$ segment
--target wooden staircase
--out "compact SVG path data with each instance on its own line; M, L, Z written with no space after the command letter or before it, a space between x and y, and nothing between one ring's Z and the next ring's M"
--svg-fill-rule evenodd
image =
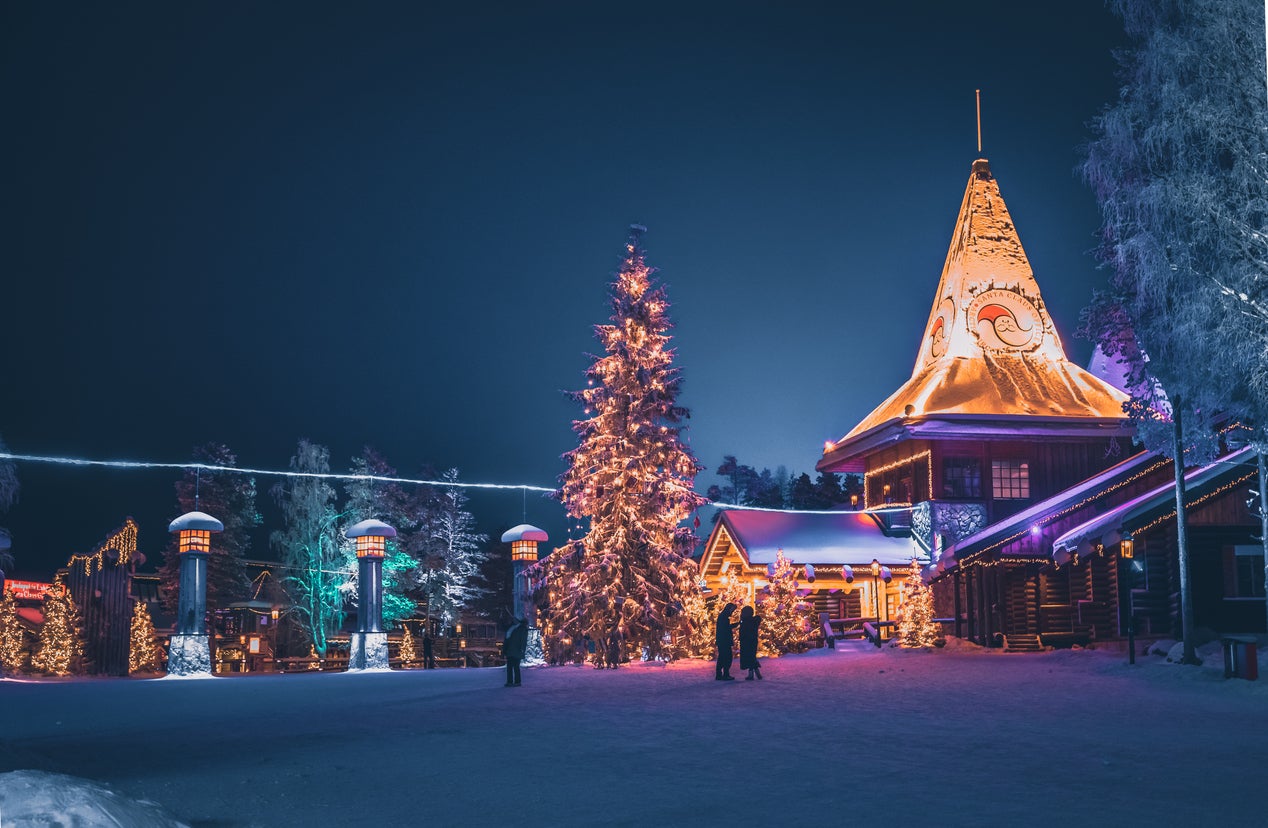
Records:
M1042 652L1043 650L1039 635L1035 634L1013 634L1005 636L1004 652Z

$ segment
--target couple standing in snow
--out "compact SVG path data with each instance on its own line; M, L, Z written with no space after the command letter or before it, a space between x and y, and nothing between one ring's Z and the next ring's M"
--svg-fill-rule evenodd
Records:
M732 630L739 626L740 658L740 669L748 669L746 680L761 679L760 665L757 659L758 632L762 619L755 614L753 607L746 605L741 612L741 620L737 623L732 623L730 619L736 608L735 603L727 603L718 616L715 635L715 642L717 650L717 661L715 669L715 680L726 681L735 680L730 671L733 660L733 643Z

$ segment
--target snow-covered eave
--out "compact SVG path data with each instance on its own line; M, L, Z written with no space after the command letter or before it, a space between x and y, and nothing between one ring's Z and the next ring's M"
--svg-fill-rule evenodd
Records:
M1084 543L1111 545L1119 541L1113 533L1133 532L1175 506L1175 484L1174 479L1066 532L1053 542L1053 553L1064 551L1073 553ZM1251 447L1245 447L1220 458L1208 465L1185 473L1186 493L1194 497L1200 497L1209 490L1254 470L1255 453Z
M907 439L978 439L986 437L1132 437L1135 432L1127 418L1014 414L940 413L896 417L854 437L831 445L816 465L816 472L863 472L862 456L882 447Z
M738 554L745 567L759 568L776 562L778 553L782 551L786 559L798 566L809 564L815 567L865 566L875 559L884 566L907 566L914 557L918 562L929 563L929 555L909 537L886 535L880 521L876 521L877 532L876 536L847 543L803 545L790 537L775 543L754 543L743 539L744 530L728 518L731 513L739 510L725 510L710 537L709 548L716 548L714 537L721 530L725 531L732 547ZM869 516L875 521L875 516L867 512L858 512Z
M983 549L1028 526L1040 524L1051 515L1098 492L1111 484L1137 473L1160 457L1158 452L1143 451L1075 485L995 523L945 549L942 554L957 562L946 568L949 573L958 563L978 553Z

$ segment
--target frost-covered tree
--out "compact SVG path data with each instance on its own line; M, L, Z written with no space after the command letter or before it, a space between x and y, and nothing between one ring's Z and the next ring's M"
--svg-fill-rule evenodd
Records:
M70 592L64 585L59 575L45 595L43 606L44 621L40 632L37 648L31 660L32 667L48 675L62 676L81 672L84 649L78 611Z
M355 542L344 537L344 531L352 525L366 519L382 520L397 529L398 537L387 540L385 557L381 568L382 606L382 620L385 628L392 629L404 619L413 615L416 605L413 595L417 589L420 562L408 552L421 521L414 508L416 503L399 484L367 478L378 477L393 478L398 472L374 449L366 447L361 454L353 458L350 472L360 478L349 480L345 485L346 499L338 535L341 540L343 562L341 568L351 572L357 572ZM345 584L345 593L352 599L359 595L359 585L354 577Z
M156 631L147 606L143 601L136 601L130 631L129 674L157 672L160 667L161 651L157 641Z
M484 593L479 573L487 557L486 547L487 536L476 531L474 518L468 509L469 500L462 487L454 485L439 488L432 513L426 526L429 556L438 565L425 568L422 576L423 588L427 596L430 617L439 617L447 627L455 622L462 610L468 607ZM446 483L459 483L459 470L452 467L441 476Z
M767 585L758 597L756 610L764 619L759 631L764 650L780 654L806 651L813 625L810 606L799 593L800 586L797 569L780 549L772 566Z
M252 532L263 521L256 507L257 488L255 478L241 473L203 470L187 470L175 486L177 500L175 516L196 510L208 513L223 523L225 530L215 536L208 559L206 592L208 609L216 609L247 598L250 584L243 561L249 554L252 542ZM164 552L164 563L159 569L160 595L164 609L176 613L179 596L180 564L177 535L172 534ZM193 450L193 461L212 466L236 467L237 455L224 444L208 443Z
M16 601L11 591L5 591L0 599L0 675L16 675L22 672L26 664L27 654L25 644L25 632L18 618Z
M1085 328L1111 356L1118 356L1132 368L1131 384L1137 389L1131 412L1147 445L1165 449L1176 461L1183 661L1195 662L1182 458L1201 460L1210 442L1209 420L1216 411L1242 414L1255 426L1262 444L1268 424L1268 284L1268 109L1265 105L1263 7L1252 0L1117 0L1112 4L1134 45L1120 55L1123 85L1119 99L1098 118L1082 172L1097 194L1104 220L1101 258L1111 269L1110 292L1098 297L1085 316ZM1165 388L1166 402L1155 398Z
M903 585L904 599L897 612L897 629L899 644L903 647L911 648L934 646L941 634L941 630L935 622L934 602L932 589L924 582L918 562L913 559L910 572Z
M595 327L603 352L587 371L588 387L572 395L584 408L584 418L572 423L580 444L563 457L569 466L562 477L560 496L570 517L589 521L585 535L553 553L547 574L555 597L549 606L551 635L574 642L588 634L594 642L606 642L615 629L629 650L653 659L670 657L674 635L687 623L684 614L669 609L683 606L683 562L689 557L696 540L690 528L681 525L701 501L691 487L700 467L683 437L683 423L690 413L677 402L682 379L673 363L668 298L646 263L640 239L643 228L633 226L624 261L610 289L611 323ZM603 664L603 646L596 647L596 659Z
M292 598L292 615L311 638L314 651L323 659L328 649L328 635L342 625L345 588L354 575L344 567L336 525L341 516L335 509L336 491L323 477L287 477L272 487L271 492L283 514L285 528L272 532L271 543L280 554L286 575L283 582ZM329 449L301 438L289 466L292 472L329 474Z

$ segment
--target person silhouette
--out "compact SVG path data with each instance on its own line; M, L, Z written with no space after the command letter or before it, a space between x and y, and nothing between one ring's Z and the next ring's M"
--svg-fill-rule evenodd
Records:
M759 628L762 621L762 617L756 615L753 607L747 605L742 609L739 630L740 670L749 670L745 680L761 679L760 666L757 657L757 653L759 638Z
M733 629L740 625L731 622L731 616L736 608L735 603L727 603L720 612L717 621L715 635L715 643L717 651L717 660L715 668L715 680L730 681L735 679L729 673L733 660Z
M524 618L515 618L513 624L507 631L504 642L504 655L506 659L506 687L520 686L521 680L520 662L524 657L527 645L527 625Z

